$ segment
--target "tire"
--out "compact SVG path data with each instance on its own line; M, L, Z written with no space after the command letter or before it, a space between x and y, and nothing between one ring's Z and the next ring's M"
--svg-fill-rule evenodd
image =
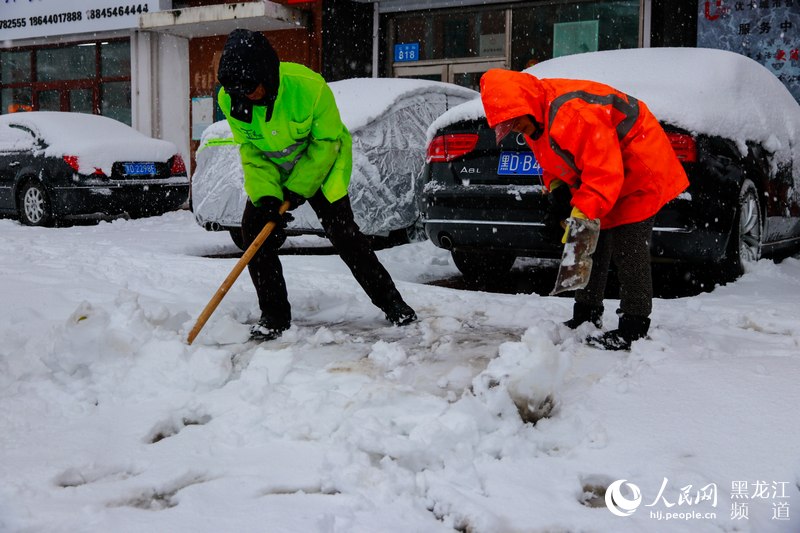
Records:
M42 184L34 179L30 179L23 184L18 195L18 208L20 221L25 225L32 226L43 226L48 227L54 225L54 218L51 206L47 192Z
M760 259L763 235L763 218L757 190L752 181L744 180L738 198L737 213L732 230L726 255L727 270L736 279Z
M228 230L232 240L237 247L243 251L246 251L247 247L244 245L244 241L241 228L232 228Z
M467 280L486 283L490 283L498 281L510 271L516 259L513 254L498 252L489 252L485 253L452 251L451 254L455 265Z

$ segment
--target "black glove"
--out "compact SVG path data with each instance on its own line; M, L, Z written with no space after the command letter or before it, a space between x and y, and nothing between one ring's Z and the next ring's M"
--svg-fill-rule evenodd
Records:
M306 202L306 198L291 190L287 188L284 188L283 191L284 200L290 202L289 211L293 210Z
M564 230L561 223L569 217L572 208L571 203L572 196L569 188L565 183L554 188L547 196L547 203L546 212L543 220L548 238L552 240L560 240Z
M242 219L242 229L245 239L244 244L249 247L266 225L271 222L275 223L275 227L263 243L262 248L276 250L282 246L287 237L284 229L289 221L286 217L288 213L282 216L279 212L282 202L279 198L272 196L264 196L253 202L248 201Z
M277 228L285 228L289 222L293 221L294 217L288 212L281 215L279 212L282 202L276 197L267 196L259 198L257 208L260 214L260 220L262 221L262 225L268 222L275 222Z

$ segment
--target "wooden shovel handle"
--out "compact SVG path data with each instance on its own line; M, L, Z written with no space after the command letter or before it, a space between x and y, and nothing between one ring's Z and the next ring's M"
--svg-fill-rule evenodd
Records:
M252 258L257 252L274 229L277 224L273 221L268 222L242 256L220 286L209 302L201 313L192 329L188 335L187 342L190 346L233 284ZM281 216L287 211L290 206L289 201L284 201L278 211Z

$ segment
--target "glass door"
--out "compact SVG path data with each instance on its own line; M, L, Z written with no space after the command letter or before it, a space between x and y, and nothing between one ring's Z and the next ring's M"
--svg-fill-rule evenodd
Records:
M478 90L480 78L487 70L494 68L507 68L506 62L501 60L493 61L466 61L435 64L431 64L395 67L394 71L395 77L422 79L447 82Z
M494 68L498 68L505 69L507 66L505 61L480 61L482 62L456 63L450 64L448 70L448 81L461 86L470 88L476 91L480 89L479 81L482 75L487 71Z
M426 65L412 65L397 67L394 68L394 77L405 78L424 79L434 81L447 81L448 77L447 65L443 64L430 64Z

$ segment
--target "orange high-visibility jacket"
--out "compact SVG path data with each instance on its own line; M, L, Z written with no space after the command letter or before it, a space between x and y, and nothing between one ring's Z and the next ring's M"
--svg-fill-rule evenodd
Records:
M537 139L525 138L543 170L544 183L548 188L552 180L558 178L571 187L573 204L590 218L599 218L603 229L645 220L656 214L662 206L686 189L688 179L663 129L644 103L609 86L591 81L560 79L541 79L526 73L495 69L487 72L481 79L481 94L489 126L524 115L532 115L544 128L544 133Z

